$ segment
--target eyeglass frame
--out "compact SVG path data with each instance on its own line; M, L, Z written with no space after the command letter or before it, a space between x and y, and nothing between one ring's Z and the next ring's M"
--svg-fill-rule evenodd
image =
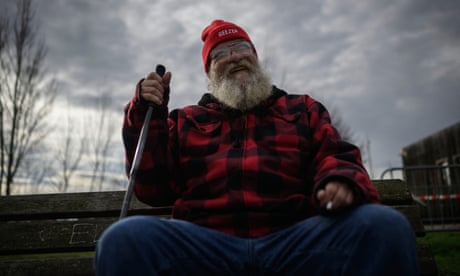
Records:
M242 54L247 52L254 51L252 44L245 40L240 40L228 45L218 46L215 48L211 50L210 56L210 60L213 61L218 61L228 57L233 53L235 53ZM218 51L217 53L215 52Z

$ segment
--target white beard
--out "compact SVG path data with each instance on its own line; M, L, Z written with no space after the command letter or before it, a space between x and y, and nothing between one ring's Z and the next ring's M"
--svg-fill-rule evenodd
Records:
M223 74L219 77L214 71L210 71L208 82L208 88L212 94L222 103L232 108L237 109L242 111L246 111L251 109L259 104L270 96L272 87L271 81L267 74L263 71L259 65L255 66L250 65L248 62L242 61L238 64L233 66L229 66ZM230 70L239 64L243 64L249 68L249 77L247 81L235 80L227 77Z

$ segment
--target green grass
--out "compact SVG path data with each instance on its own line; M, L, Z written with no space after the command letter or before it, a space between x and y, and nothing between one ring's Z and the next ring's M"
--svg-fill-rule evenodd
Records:
M420 242L427 243L431 244L432 249L437 266L438 267L439 275L460 275L460 230L455 232L428 232L425 237L416 239Z

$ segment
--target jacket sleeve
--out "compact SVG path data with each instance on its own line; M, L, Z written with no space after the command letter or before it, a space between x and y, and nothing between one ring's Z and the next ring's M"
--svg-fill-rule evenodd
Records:
M362 163L361 154L359 148L352 144L343 140L337 130L332 126L330 116L325 107L320 103L311 99L307 99L307 107L309 118L309 122L313 135L313 159L311 170L315 184L313 196L317 191L322 188L330 181L338 180L347 183L353 189L355 196L355 204L370 203L375 203L379 202L378 194L369 177L367 172Z
M172 188L171 183L175 180L171 178L174 167L174 161L172 158L169 134L170 125L173 122L168 118L167 99L163 105L154 107L149 125L147 137L141 161L136 176L134 190L138 199L152 206L165 206L170 205L174 202L176 195ZM137 86L133 99L126 105L122 130L125 153L126 171L128 175L134 161L134 157L140 134L148 108L147 103L140 96L140 86L141 80Z

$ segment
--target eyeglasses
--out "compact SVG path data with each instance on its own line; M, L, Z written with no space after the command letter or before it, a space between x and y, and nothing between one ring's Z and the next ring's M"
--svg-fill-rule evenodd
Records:
M218 61L224 58L230 57L229 56L233 53L242 54L251 52L253 49L252 45L249 42L245 41L240 41L242 42L237 42L233 44L223 46L215 48L211 51L210 56L212 60Z

